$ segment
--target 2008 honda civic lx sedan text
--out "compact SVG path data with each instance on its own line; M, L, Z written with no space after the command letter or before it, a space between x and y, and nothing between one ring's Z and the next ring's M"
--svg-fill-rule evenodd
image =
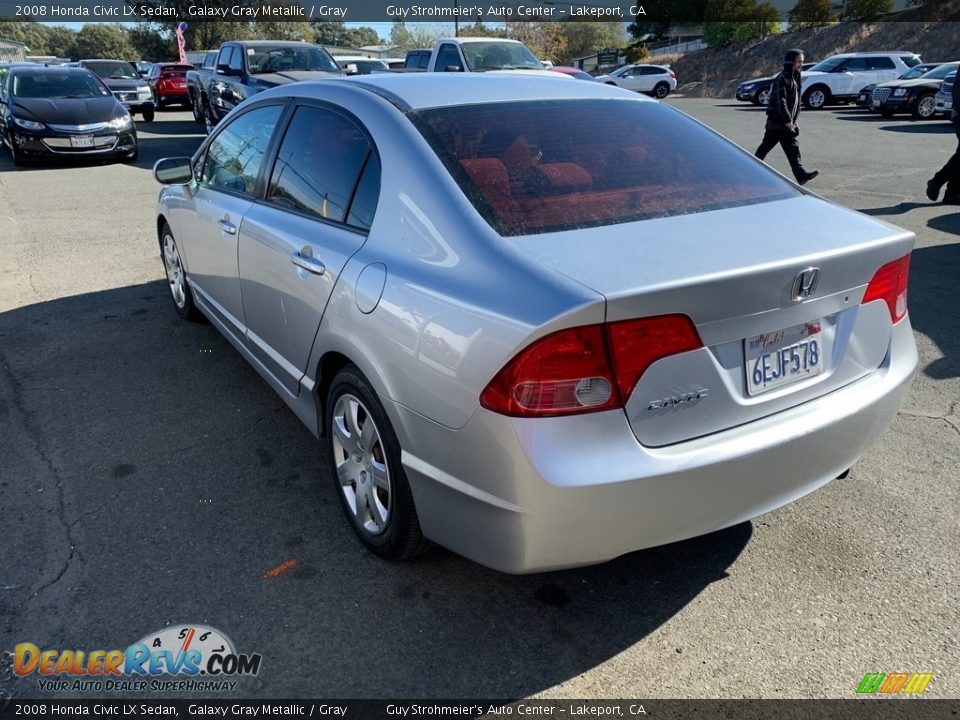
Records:
M343 509L361 541L383 558L409 558L433 541L481 563L508 572L529 572L600 562L631 551L715 531L789 503L844 473L886 429L907 393L918 359L905 303L912 234L809 195L723 138L673 108L614 87L545 78L383 75L295 84L263 92L230 113L192 159L162 159L153 170L161 183L156 229L172 296L180 316L209 318L323 443Z

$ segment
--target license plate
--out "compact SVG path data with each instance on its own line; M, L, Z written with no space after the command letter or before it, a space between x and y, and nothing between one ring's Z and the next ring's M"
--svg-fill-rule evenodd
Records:
M174 83L174 87L179 88L184 88L186 87L186 83L182 81L178 81Z
M823 366L821 335L821 323L816 321L744 339L744 353L748 395L753 396L819 374Z
M71 148L90 148L94 147L94 140L92 136L75 136L70 138Z

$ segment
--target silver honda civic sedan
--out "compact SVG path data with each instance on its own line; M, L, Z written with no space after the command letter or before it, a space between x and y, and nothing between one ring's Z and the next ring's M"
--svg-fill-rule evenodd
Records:
M386 74L295 84L262 92L232 111L192 158L161 159L153 171L161 184L155 228L176 311L186 319L209 318L321 441L342 507L359 540L381 557L404 560L434 542L499 571L523 573L601 562L632 551L715 531L787 504L846 472L885 430L907 394L918 358L905 302L913 234L810 195L709 129L669 106L614 87L537 77Z

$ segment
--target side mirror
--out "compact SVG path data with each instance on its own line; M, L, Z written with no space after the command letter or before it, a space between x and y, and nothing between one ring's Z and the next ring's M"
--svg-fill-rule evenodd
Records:
M457 65L448 65L444 68L444 72L462 72L463 68Z
M354 63L349 63L344 66L344 72L348 75L355 75L359 73L358 66Z
M157 161L153 168L153 175L156 181L165 185L188 185L193 179L193 170L191 158L187 157L176 157L172 158L164 158Z
M242 75L242 71L238 69L234 68L229 65L225 64L219 64L216 68L216 73L226 76L231 76L236 77Z

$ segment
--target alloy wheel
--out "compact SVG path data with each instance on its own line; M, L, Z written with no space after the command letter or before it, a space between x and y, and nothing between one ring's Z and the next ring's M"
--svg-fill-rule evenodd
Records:
M924 119L928 119L934 116L936 109L936 104L935 97L928 95L923 97L922 97L918 103L916 111L919 118Z
M163 257L166 274L174 302L178 308L183 309L186 303L186 294L185 279L181 261L175 241L171 235L166 234L163 239Z
M390 472L380 434L371 414L361 400L353 394L345 393L337 401L333 411L332 438L335 465L341 491L357 525L371 535L379 535L386 530L391 514L392 489Z

